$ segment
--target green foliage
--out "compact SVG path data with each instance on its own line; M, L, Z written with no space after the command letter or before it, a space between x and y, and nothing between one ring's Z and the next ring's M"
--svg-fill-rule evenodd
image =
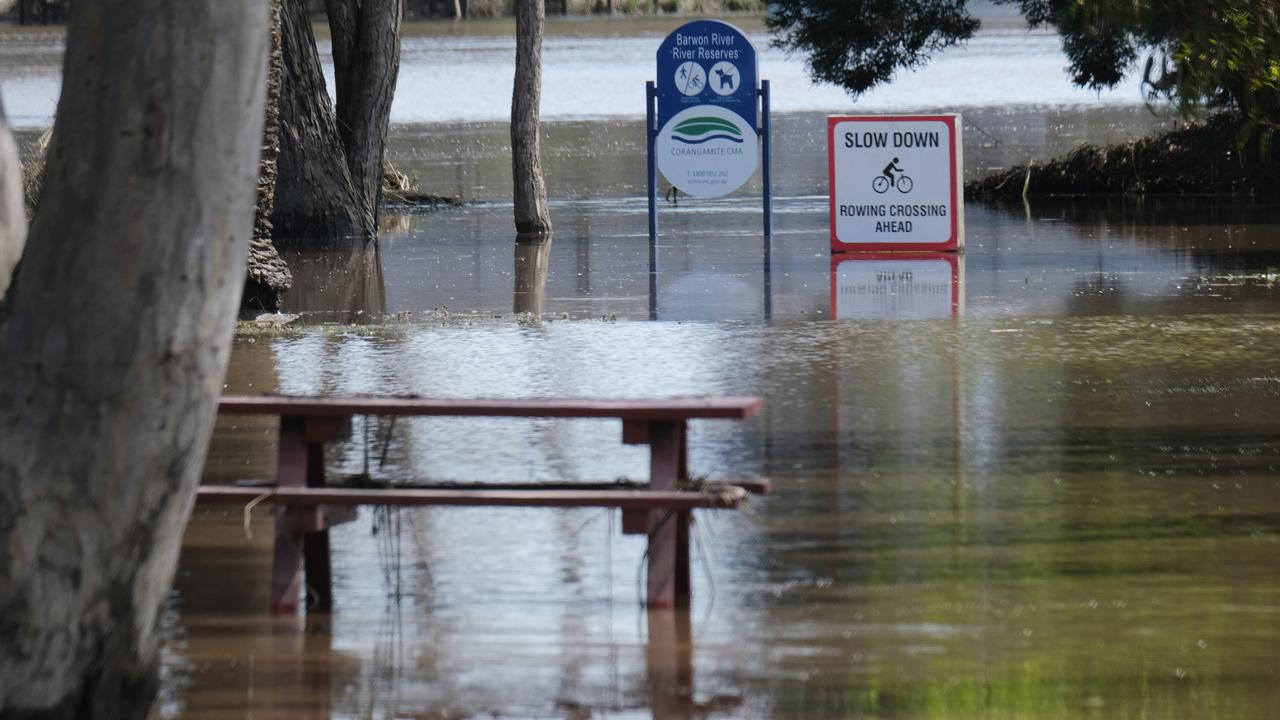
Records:
M1232 109L1254 124L1274 127L1280 119L1280 5L1273 0L1092 0L996 0L1018 3L1024 15L1033 23L1054 25L1060 33L1077 83L1091 87L1113 86L1144 54L1146 58L1143 79L1151 100L1168 99L1190 114L1203 107Z
M775 0L766 19L767 26L779 36L774 44L789 50L806 52L809 56L809 68L815 79L840 85L856 95L891 79L897 70L922 65L932 53L967 39L978 28L978 22L968 14L965 0Z

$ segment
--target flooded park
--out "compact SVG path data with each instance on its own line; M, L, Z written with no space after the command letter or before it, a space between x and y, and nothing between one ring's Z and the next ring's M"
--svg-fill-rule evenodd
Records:
M473 398L760 396L761 415L743 421L697 420L689 424L689 473L698 478L770 478L775 491L736 512L699 511L692 529L692 607L665 613L643 607L644 539L623 534L617 509L367 508L332 530L333 612L270 615L273 516L269 507L197 507L167 606L158 718L837 718L1259 718L1280 716L1280 206L1249 196L1078 198L964 206L965 252L952 256L831 255L826 116L864 113L961 112L965 178L1065 154L1083 143L1118 143L1181 123L1169 108L1146 106L1136 77L1100 93L1071 86L1057 37L998 15L965 46L858 99L808 80L802 59L775 50L758 19L732 19L754 40L773 93L773 235L762 235L760 173L727 198L659 200L660 237L651 273L645 177L644 83L653 77L653 50L682 20L551 19L544 46L543 155L555 233L548 243L515 242L508 126L514 41L509 21L406 24L388 159L430 192L462 200L458 207L384 209L376 247L285 252L296 281L281 310L299 317L283 327L241 324L232 352L225 394L374 395ZM325 457L331 475L396 483L594 483L648 477L646 449L623 444L618 421L502 418L357 418ZM0 92L21 143L50 123L60 86L61 30L0 28ZM277 420L220 417L203 478L219 485L276 477Z

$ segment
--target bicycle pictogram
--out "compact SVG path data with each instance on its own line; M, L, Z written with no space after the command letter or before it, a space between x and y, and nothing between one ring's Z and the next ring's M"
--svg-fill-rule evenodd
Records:
M878 194L883 194L892 186L903 194L910 193L913 188L913 180L904 174L902 168L898 166L899 158L895 157L884 169L881 175L874 178L872 182L872 188Z

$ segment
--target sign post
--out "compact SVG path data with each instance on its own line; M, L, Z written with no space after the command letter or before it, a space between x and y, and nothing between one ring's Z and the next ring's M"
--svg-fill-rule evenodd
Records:
M964 248L961 123L958 114L926 116L861 116L828 118L831 252L957 252Z
M656 193L658 171L678 190L696 198L722 197L740 188L756 171L763 136L764 228L766 237L771 235L769 112L768 82L759 83L756 49L743 33L731 24L714 20L698 20L679 27L665 38L657 52L657 80L647 84L649 228L652 243L658 236Z

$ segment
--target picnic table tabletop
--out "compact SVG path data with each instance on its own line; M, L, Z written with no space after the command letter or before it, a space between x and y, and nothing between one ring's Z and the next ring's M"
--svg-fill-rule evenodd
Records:
M219 414L308 416L315 417L370 414L383 415L612 418L655 421L691 419L742 419L758 414L763 403L759 397L710 396L657 399L589 399L575 398L473 399L406 396L372 396L318 397L275 395L249 396L223 396L219 404Z

